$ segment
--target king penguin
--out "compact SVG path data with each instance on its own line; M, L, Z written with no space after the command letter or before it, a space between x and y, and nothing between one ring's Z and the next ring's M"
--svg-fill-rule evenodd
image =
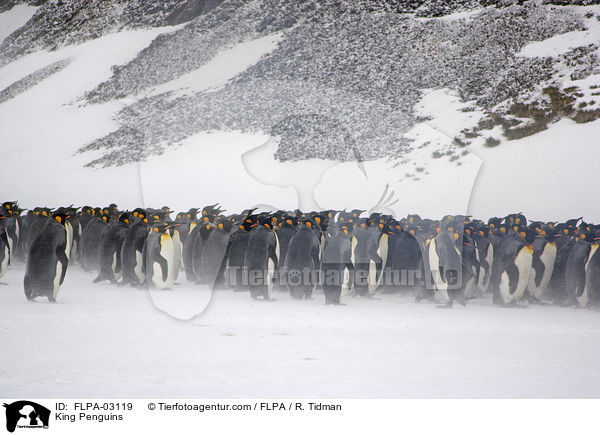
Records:
M40 296L46 296L50 302L55 302L61 285L64 281L68 265L68 259L65 251L67 240L65 227L66 215L58 213L52 216L43 229L30 244L24 280L24 289L26 298L31 301Z

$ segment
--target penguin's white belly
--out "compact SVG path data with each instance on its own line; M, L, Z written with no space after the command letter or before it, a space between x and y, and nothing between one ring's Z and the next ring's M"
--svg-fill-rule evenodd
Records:
M435 287L435 297L438 302L447 303L450 301L448 293L448 287L447 283L443 281L439 268L439 257L436 251L436 242L434 237L429 244L429 262L431 274L433 279L433 283Z
M515 290L511 297L511 301L517 302L521 299L524 293L526 288L529 281L529 275L531 270L533 254L533 250L530 246L526 246L520 250L515 259L515 264L519 272L517 285Z
M504 303L509 303L511 299L509 277L507 273L508 272L503 272L501 276L501 280L499 286L500 293L502 297Z
M381 271L380 275L377 280L377 285L378 287L381 283L384 273L383 273L385 269L388 255L389 237L387 234L382 234L380 238L377 252L382 260Z
M172 238L168 235L161 235L161 241L160 256L166 260L167 264L167 276L166 280L162 280L162 268L158 262L154 261L152 267L153 268L152 281L154 285L157 289L164 289L172 287L174 283L174 276L171 270L173 266L174 258L174 246Z
M484 292L488 290L491 276L491 267L493 263L494 253L494 249L493 244L489 243L486 257L486 261L489 267L488 269L488 273L486 274L485 275L480 288Z
M117 264L117 257L118 253L114 251L111 266L111 268L115 279L119 281L122 277L122 269L118 271L116 270Z
M275 270L275 264L274 262L270 257L267 261L267 277L266 275L267 283L266 281L267 289L267 294L270 298L272 290L273 286L273 281Z
M554 267L555 262L556 258L557 250L555 243L551 242L552 243L547 243L542 254L540 258L545 267L544 270L544 274L542 280L539 287L543 290L547 287L550 281Z
M53 281L53 289L52 294L53 298L56 298L59 290L60 288L60 278L62 274L62 264L61 262L57 260L56 263L56 272Z
M66 244L65 245L65 254L67 257L67 259L70 259L73 240L73 230L72 226L70 222L66 222L64 227L65 227Z
M577 304L581 307L585 307L589 304L590 283L591 279L590 278L590 271L588 271L588 264L591 258L593 257L597 250L599 245L594 243L591 247L590 252L586 261L585 268L586 272L586 282L584 288L584 290L581 295L576 295Z
M544 266L544 271L539 286L536 285L537 274L534 268L532 267L530 272L529 281L527 288L528 291L534 298L541 299L552 275L556 254L556 245L552 242L545 245L542 253L540 256L540 260Z
M135 259L136 263L134 267L134 272L139 284L144 284L146 278L143 272L142 273L142 268L143 256L141 252L136 250L135 253Z
M8 267L9 257L9 248L5 244L4 249L4 257L0 265L0 279L6 272Z

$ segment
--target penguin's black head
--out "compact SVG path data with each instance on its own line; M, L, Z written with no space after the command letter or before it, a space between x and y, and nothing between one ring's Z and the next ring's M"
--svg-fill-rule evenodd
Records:
M61 212L56 212L52 214L53 219L57 221L59 224L64 225L69 217L65 213Z
M148 218L150 222L154 223L155 222L160 222L164 221L167 216L166 212L155 210L147 210L147 218Z
M132 223L132 216L127 212L125 212L120 215L118 219L118 222L122 223L128 226Z
M322 231L326 230L328 226L328 219L326 215L321 213L314 213L311 219L313 221L320 227Z
M151 231L155 233L161 234L165 234L167 231L169 227L167 223L163 222L157 222L152 225Z
M354 223L356 228L360 228L364 230L366 230L368 227L368 218L357 218Z
M577 227L578 222L583 218L581 217L577 218L576 218L568 220L565 222L566 226L571 227Z
M187 211L186 216L186 217L192 221L196 221L197 220L198 208L191 208Z
M495 228L493 228L493 230L496 235L503 236L509 233L510 228L509 224L502 223Z
M239 222L237 222L238 227L240 230L249 231L256 225L256 221L255 216L249 216Z
M204 207L201 214L202 214L202 220L205 222L213 222L216 217L220 214L226 210L222 210L218 207L218 203L213 205Z
M350 212L351 216L355 219L358 219L362 213L366 211L367 210L354 209Z
M520 228L528 226L527 225L527 220L525 216L520 212L519 213L515 213L507 215L504 219L504 223L506 223L512 226L517 224Z
M420 225L422 222L422 218L417 214L409 214L407 217L407 222L411 225Z
M144 209L140 208L136 208L131 213L133 217L138 218L143 220L145 218L146 214Z
M229 218L223 217L218 217L215 221L214 223L217 229L218 229L224 232L228 233L232 230L233 223Z
M591 243L595 241L596 240L594 240L596 236L587 225L586 227L581 228L576 231L576 236L578 240Z
M281 219L280 226L283 227L297 227L298 223L297 217L290 215L285 214L287 215L282 216L282 221Z
M482 239L487 238L491 230L489 226L485 225L479 225L476 230L473 231L472 236L475 239Z
M494 217L488 219L488 226L493 230L497 229L502 223L502 218Z
M306 217L303 217L299 219L298 224L299 228L308 228L312 230L316 226L315 223L310 218Z
M270 230L274 229L273 228L273 223L272 216L268 214L262 214L260 215L259 215L257 223L261 226L265 227Z
M565 223L560 223L555 226L555 230L561 235L559 236L568 237L569 237L574 233L575 229L574 227L570 226Z

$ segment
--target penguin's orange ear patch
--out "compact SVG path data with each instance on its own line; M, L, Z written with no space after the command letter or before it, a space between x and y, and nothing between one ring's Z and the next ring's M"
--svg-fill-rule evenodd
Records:
M582 240L585 240L586 236L585 234L581 234L580 237Z
M61 216L57 216L56 215L55 220L62 224L63 222L62 223L62 218Z
M454 240L458 240L459 236L459 235L457 232L453 234L453 236Z
M218 226L219 229L223 229L223 224L221 223L219 223Z
M130 223L128 219L124 219L124 221L127 225L128 224Z
M294 224L293 223L291 219L287 219L286 222L290 225Z
M157 227L153 228L154 231L157 232L159 231Z
M525 238L526 237L526 233L522 231L521 230L520 234L522 238Z

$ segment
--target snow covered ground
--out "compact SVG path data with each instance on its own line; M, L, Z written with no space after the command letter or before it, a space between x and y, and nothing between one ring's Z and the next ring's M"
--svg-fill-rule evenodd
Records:
M5 12L0 14L0 45L5 38L25 24L34 14L38 8L27 5L17 5Z
M0 288L0 392L9 397L193 397L412 398L435 397L559 398L600 396L600 375L597 369L600 345L600 325L597 312L548 306L508 309L494 307L484 298L466 306L442 311L427 303L415 304L409 296L383 295L377 300L345 299L346 306L325 306L322 294L316 294L314 301L292 301L284 292L278 293L275 303L253 302L247 294L216 290L207 306L209 291L203 287L192 287L182 282L174 290L162 292L158 305L184 318L196 311L202 314L182 321L157 308L147 291L90 283L95 275L83 273L76 264L69 272L56 304L26 302L22 288L23 267L8 271Z

